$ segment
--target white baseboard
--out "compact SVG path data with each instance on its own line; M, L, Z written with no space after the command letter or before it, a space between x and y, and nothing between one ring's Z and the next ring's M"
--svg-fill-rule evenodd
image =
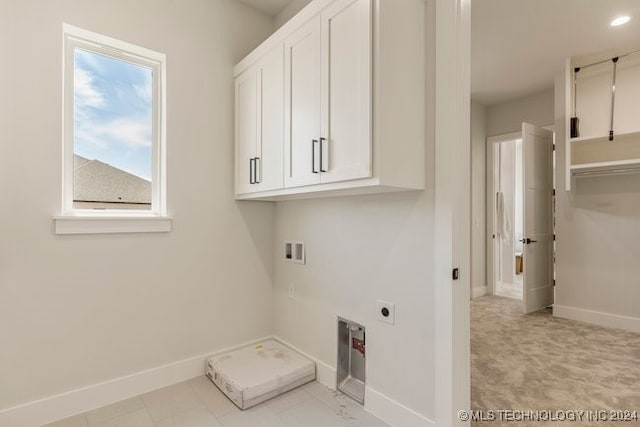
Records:
M554 317L562 318L594 324L600 326L627 330L633 332L640 333L640 318L630 317L607 313L572 307L554 304L553 309L553 313Z
M475 286L473 287L472 288L472 299L474 299L488 294L488 287L486 286Z
M335 367L333 367L319 359L305 352L281 338L275 336L274 339L301 354L309 359L313 360L316 364L316 380L320 383L333 390L336 390L336 384L337 372Z
M365 387L365 410L366 410L391 426L404 427L420 427L435 426L434 422L375 390L369 387ZM284 340L276 336L274 339L278 340L284 345L289 347L315 362L317 369L317 381L322 384L334 390L336 389L336 368L315 357L310 355Z
M398 402L393 400L379 392L367 386L365 389L365 409L375 416L391 426L404 427L428 427L435 426L435 422L406 407Z
M209 357L263 341L272 337L266 337L228 348L215 351L114 379L2 410L0 410L0 426L15 427L38 427L57 420L62 419L170 385L204 374L205 362Z
M38 427L48 423L82 413L189 379L203 374L206 360L211 356L227 352L272 338L313 360L316 364L317 381L334 390L336 389L336 368L314 357L277 337L265 337L232 347L204 354L96 384L20 405L0 411L0 427ZM366 386L365 393L365 409L392 426L420 427L433 426L434 422L375 390Z

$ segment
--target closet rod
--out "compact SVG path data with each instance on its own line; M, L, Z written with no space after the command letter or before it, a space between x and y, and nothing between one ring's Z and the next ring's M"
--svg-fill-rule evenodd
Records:
M611 61L616 58L622 58L633 55L639 53L640 53L640 49L638 50L632 51L622 55L592 63L579 67L575 67L574 70L576 72L586 68L601 64Z

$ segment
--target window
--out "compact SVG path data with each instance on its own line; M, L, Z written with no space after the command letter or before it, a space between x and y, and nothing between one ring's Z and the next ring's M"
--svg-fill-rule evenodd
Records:
M61 217L119 218L162 217L166 215L165 192L165 133L164 114L165 108L164 91L165 55L121 41L64 24L64 113L63 205Z

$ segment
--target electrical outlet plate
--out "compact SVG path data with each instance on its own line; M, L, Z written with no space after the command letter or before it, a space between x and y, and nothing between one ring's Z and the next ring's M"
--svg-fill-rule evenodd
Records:
M379 321L393 325L395 322L395 305L389 302L381 300L377 300L377 318Z

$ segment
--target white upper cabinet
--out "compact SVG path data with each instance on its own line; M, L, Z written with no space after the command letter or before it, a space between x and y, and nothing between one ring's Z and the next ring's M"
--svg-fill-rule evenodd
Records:
M255 167L255 188L251 191L267 191L283 188L283 149L284 127L284 54L282 46L278 46L260 62L257 70L258 90L257 104L258 118L257 145Z
M270 200L425 189L425 150L427 134L427 102L434 97L426 91L428 43L433 43L433 37L426 38L425 5L423 0L384 1L378 0L314 0L234 68L236 80L236 198Z
M284 60L282 46L274 49L254 66L248 69L235 79L235 140L236 194L242 194L279 189L283 187L283 148L284 126Z
M371 0L339 0L332 4L285 40L285 109L286 113L285 160L285 188L371 177L371 28Z
M372 71L371 55L372 49L372 21L371 0L338 0L324 10L321 15L321 64L322 76L320 155L321 182L325 183L370 177L372 172L371 167L371 119L372 105L371 101L372 83L371 79Z
M318 15L287 38L284 44L285 54L285 87L284 91L285 105L285 136L284 140L285 150L285 187L291 187L302 186L320 183L319 159L320 117L321 82L320 71L320 18Z
M253 177L254 173L254 162L256 157L258 104L257 101L257 76L253 67L236 78L235 86L235 181L237 194L242 194L252 192L251 188L254 181Z

